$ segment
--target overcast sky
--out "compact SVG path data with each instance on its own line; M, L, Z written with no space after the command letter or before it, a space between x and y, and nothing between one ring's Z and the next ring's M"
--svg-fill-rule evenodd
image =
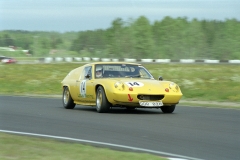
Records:
M110 27L113 20L117 18L121 18L125 21L131 18L135 19L142 15L148 18L152 24L156 20L161 21L165 16L169 16L173 18L182 17L187 17L189 21L196 17L199 20L205 19L208 20L219 20L223 21L226 19L230 19L234 18L240 21L240 0L0 0L0 30L18 30L41 31L56 31L60 32L73 31L79 31L101 29L105 29Z

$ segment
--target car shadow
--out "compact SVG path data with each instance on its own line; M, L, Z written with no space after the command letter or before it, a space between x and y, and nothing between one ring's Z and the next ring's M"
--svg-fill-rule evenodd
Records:
M112 107L112 109L111 107L107 113L100 113L103 114L166 114L161 111L161 109L154 109L156 108L150 109L139 108L128 110L130 109L116 107ZM99 113L97 112L95 107L78 106L77 106L73 109L75 110L82 111L92 112ZM174 114L174 113L175 112L171 113Z

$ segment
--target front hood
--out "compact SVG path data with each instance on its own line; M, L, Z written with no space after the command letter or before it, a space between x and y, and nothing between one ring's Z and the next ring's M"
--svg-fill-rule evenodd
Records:
M133 89L133 91L140 92L145 91L143 92L148 92L153 94L161 92L165 92L165 88L167 88L171 82L167 81L160 81L153 79L140 79L129 78L127 79L122 79L118 81L124 84L126 88L128 88L132 87Z
M136 87L141 87L146 86L144 87L148 86L146 87L155 86L157 85L158 86L164 83L163 81L158 81L154 79L137 79L127 78L129 79L124 79L118 80L121 82L129 86Z
M98 81L101 85L101 81L103 85L104 83L104 87L109 88L109 89L114 88L118 90L119 91L127 91L127 92L131 90L131 92L149 94L157 94L162 93L160 94L175 93L181 93L181 91L178 85L170 81L161 81L153 79L132 78L108 78L106 79L102 79ZM167 89L168 91L168 92L166 91Z

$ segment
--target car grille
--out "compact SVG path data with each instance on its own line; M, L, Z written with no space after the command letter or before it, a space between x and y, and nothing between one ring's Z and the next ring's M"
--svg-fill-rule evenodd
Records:
M162 100L164 97L164 95L139 95L136 97L140 100Z

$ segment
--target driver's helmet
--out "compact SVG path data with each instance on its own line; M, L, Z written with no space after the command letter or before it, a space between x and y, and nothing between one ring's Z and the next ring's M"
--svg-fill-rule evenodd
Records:
M102 77L102 66L96 66L96 76L97 78Z

